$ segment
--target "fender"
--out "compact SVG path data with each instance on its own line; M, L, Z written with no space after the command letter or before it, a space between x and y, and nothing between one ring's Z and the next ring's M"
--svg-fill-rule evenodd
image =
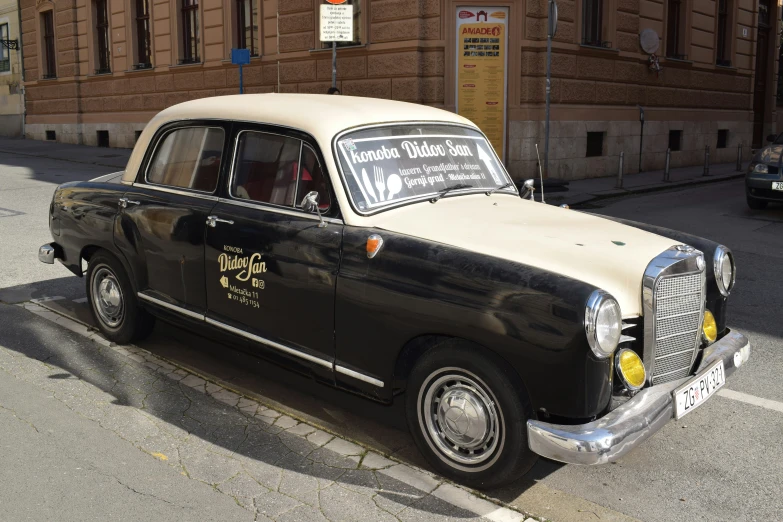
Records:
M384 245L376 258L367 259L365 245L368 235L379 231L373 228L345 227L342 262L338 278L336 302L337 363L369 374L384 382L384 386L373 391L380 400L390 400L397 357L408 341L422 335L435 334L466 339L493 351L514 369L528 390L535 410L544 408L552 414L573 418L591 418L604 410L611 396L610 361L596 359L587 343L583 327L585 304L595 286L538 268L382 230Z

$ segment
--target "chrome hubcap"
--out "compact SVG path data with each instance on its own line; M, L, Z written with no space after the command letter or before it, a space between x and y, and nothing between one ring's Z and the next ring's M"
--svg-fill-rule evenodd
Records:
M484 469L493 463L502 448L503 431L502 416L496 401L486 385L476 376L458 368L445 368L430 375L420 390L419 399L420 410L419 414L420 422L429 444L442 460L457 468L473 471Z
M124 301L121 289L115 275L111 270L106 267L100 267L93 273L92 288L92 299L95 310L100 320L108 326L113 328L117 326L121 323L124 316Z

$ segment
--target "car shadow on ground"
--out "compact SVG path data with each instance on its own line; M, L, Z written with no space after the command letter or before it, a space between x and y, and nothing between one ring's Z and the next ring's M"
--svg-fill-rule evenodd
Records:
M404 409L404 396L398 396L392 405L386 405L332 387L248 353L234 349L229 344L208 338L179 326L158 320L151 336L135 345L198 374L212 377L226 384L231 388L272 407L400 460L433 472L416 447L408 431ZM62 314L94 327L94 322L84 298L83 280L74 276L32 284L0 289L0 302L17 303L59 295L56 291L63 291L67 298L44 302L46 306ZM546 459L539 459L538 463L524 476L513 483L500 489L484 491L487 495L505 501L511 501L544 477L557 471L563 465ZM66 363L62 369L71 371ZM118 401L124 404L125 399L118 397Z
M4 325L0 332L0 346L46 364L31 373L22 373L22 378L33 380L43 371L56 398L78 413L94 420L145 452L155 454L164 439L173 465L180 465L190 477L220 488L235 477L233 470L222 472L215 459L223 463L230 458L259 484L276 492L287 479L296 480L303 476L313 479L316 502L324 509L323 484L336 483L351 491L364 490L374 496L376 505L398 510L414 504L416 511L455 518L475 518L476 514L431 496L413 485L385 474L359 469L357 462L326 447L317 445L276 425L267 423L137 363L110 349L84 339L28 312L21 307L0 304L0 312ZM110 404L128 407L162 421L149 435L145 431L143 417L133 413L108 416L106 399L97 402L95 396L114 397ZM19 374L23 365L6 357L0 357L0 366L13 375ZM331 499L334 504L351 502L350 498ZM258 509L262 510L264 499L260 494ZM171 441L179 441L173 449ZM377 516L368 511L367 517Z

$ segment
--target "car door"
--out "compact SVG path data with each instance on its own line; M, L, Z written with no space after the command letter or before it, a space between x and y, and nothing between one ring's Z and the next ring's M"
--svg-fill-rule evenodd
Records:
M246 126L235 130L233 160L231 174L218 202L212 211L210 224L207 228L205 257L207 300L207 322L246 337L309 366L320 366L331 374L334 357L334 303L343 227L318 147L304 135L271 127ZM305 195L313 191L317 192L323 221L314 210L310 212L303 209L301 202Z
M204 284L204 241L207 217L217 201L216 191L227 153L225 145L230 129L230 124L215 122L178 122L162 128L153 139L136 180L125 194L121 203L120 227L118 245L124 252L131 263L141 299L190 316L203 318L206 310L206 294Z

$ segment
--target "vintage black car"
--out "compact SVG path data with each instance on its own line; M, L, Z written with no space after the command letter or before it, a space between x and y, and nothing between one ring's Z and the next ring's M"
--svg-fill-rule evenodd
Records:
M783 202L783 134L778 136L770 135L766 138L769 143L754 154L745 177L747 203L750 208L756 210L765 209L770 202Z
M329 96L265 94L220 97L187 102L162 111L143 131L124 172L58 187L50 206L50 227L55 242L40 247L39 258L48 264L57 259L78 276L85 274L89 303L102 333L109 339L124 344L148 335L156 317L230 338L235 347L281 362L326 383L385 402L405 400L409 427L418 446L437 471L462 483L485 488L504 484L527 472L539 455L567 463L600 464L618 459L674 418L682 417L711 397L750 356L748 339L727 327L727 298L735 282L734 256L725 246L669 230L604 218L522 199L486 137L469 120L440 109L384 100Z

